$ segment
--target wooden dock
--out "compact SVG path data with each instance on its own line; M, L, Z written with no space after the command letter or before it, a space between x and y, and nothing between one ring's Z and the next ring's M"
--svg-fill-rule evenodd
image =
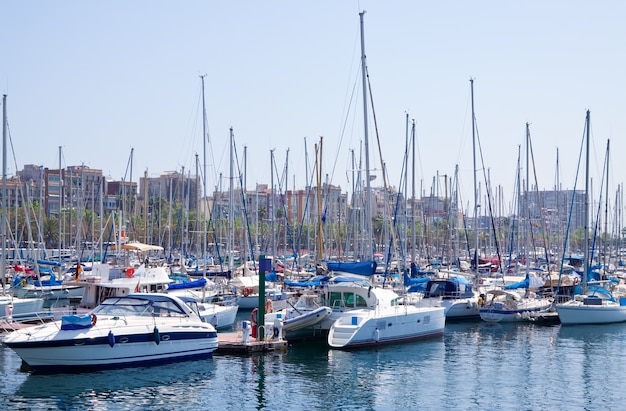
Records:
M260 353L278 351L285 351L288 345L287 341L283 339L269 339L261 341L257 341L256 338L250 337L247 342L243 342L242 333L241 331L237 332L222 332L218 333L218 347L214 354L245 354Z

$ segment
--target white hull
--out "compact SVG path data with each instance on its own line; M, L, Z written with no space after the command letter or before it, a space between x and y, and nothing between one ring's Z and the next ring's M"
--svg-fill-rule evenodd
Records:
M18 288L15 291L15 295L19 298L24 298L41 297L49 300L66 299L79 299L83 296L84 288L82 285L61 285L57 286L46 286L40 287L30 286Z
M282 312L266 314L265 319L265 324L274 324L274 322L277 318L277 315L282 315L282 328L283 332L292 332L304 328L313 326L319 323L325 319L331 314L332 310L328 307L323 306L310 311L303 311L299 314L294 310L282 310Z
M0 318L18 320L27 320L36 319L38 314L42 312L44 300L40 298L30 298L24 299L7 296L0 296Z
M240 309L245 310L251 310L255 308L259 308L259 294L253 294L246 297L240 297L237 303ZM281 299L272 299L272 310L275 311L282 310L287 308L287 299L281 295Z
M383 310L356 309L346 313L334 322L330 329L328 336L328 344L333 348L346 348L407 341L442 335L444 330L445 322L444 307L420 308L409 306L398 306Z
M602 305L586 305L581 301L571 301L556 306L560 322L565 325L582 324L602 324L626 322L626 307L614 302L606 301L602 301Z
M551 306L551 302L547 300L539 300L536 302L525 304L514 309L500 308L480 308L480 315L481 319L487 322L498 322L502 323L507 322L516 322L527 321L531 319L534 313L536 313L547 310Z
M445 310L446 319L453 320L460 320L477 319L480 317L480 313L478 303L478 297L473 298L449 300L442 300L441 304Z
M6 336L3 343L16 352L31 369L36 372L78 371L95 369L145 365L194 358L210 357L218 345L217 334L213 326L200 320L181 300L175 302L187 315L168 315L167 309L173 306L164 304L151 306L130 306L140 309L152 310L147 313L124 315L129 306L113 307L117 310L105 315L96 309L99 314L97 318L92 313L90 327L67 328L61 320L13 332Z
M230 327L234 324L239 307L237 305L225 306L209 303L198 303L199 314L204 321L213 325L217 329L221 329Z
M552 305L552 301L546 298L524 297L520 296L517 292L510 290L493 289L487 292L486 301L479 310L481 319L487 322L516 322L527 321L532 318L534 313L545 311L549 309Z

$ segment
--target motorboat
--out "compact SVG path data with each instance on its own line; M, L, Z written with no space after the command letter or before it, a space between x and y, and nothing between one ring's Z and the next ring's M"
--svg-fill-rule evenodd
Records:
M313 326L318 323L327 318L332 312L331 308L327 306L321 306L319 303L319 295L315 294L302 294L293 305L285 309L265 314L265 324L274 324L276 319L282 321L282 330L287 340L299 330L305 328ZM256 321L253 318L253 323Z
M373 286L367 281L346 277L339 277L330 282L327 286L325 301L334 311L328 318L332 321L327 337L328 345L332 348L352 348L375 345L410 341L443 335L445 323L444 307L438 306L419 306L408 304L400 304L401 296L391 289Z
M210 357L218 345L217 333L214 326L202 320L189 305L177 297L162 293L138 293L125 296L108 298L86 315L65 315L61 320L12 332L2 342L19 355L28 369L38 373L61 372L75 372L95 369L150 365L167 362Z
M289 341L306 340L318 337L325 337L331 348L348 348L420 339L443 334L445 320L444 307L420 307L400 304L401 296L391 289L374 285L365 279L347 276L339 276L328 281L319 292L319 307L328 307L331 311L329 315L309 326L285 332L285 336Z
M479 294L473 290L472 284L464 277L459 275L455 275L447 278L433 278L429 279L424 288L421 305L439 305L445 307L446 321L478 320L480 316L478 301L479 301Z
M235 304L224 305L208 302L201 302L198 298L190 296L179 297L193 308L203 321L211 323L217 330L232 327L235 322L239 306Z

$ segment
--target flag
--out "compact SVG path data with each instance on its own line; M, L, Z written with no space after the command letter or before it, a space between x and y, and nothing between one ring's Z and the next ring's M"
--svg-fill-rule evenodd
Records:
M135 293L139 293L140 291L140 282L139 280L136 286L134 291Z

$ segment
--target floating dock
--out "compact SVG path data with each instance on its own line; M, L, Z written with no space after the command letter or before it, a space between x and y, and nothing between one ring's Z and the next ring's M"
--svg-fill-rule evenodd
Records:
M278 351L285 351L288 345L287 341L283 339L268 339L260 341L251 337L244 341L243 334L240 330L239 332L218 332L218 347L214 354L245 354L260 353Z

